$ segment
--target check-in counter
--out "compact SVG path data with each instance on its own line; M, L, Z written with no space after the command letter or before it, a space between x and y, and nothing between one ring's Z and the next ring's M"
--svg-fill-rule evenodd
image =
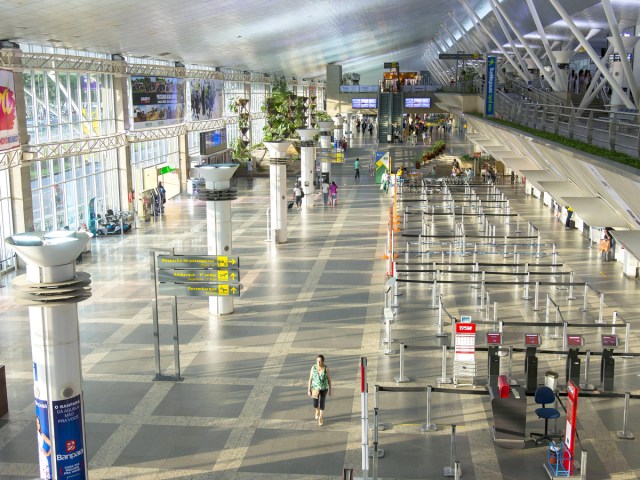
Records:
M526 436L526 414L527 400L524 388L518 385L511 385L507 397L501 397L501 388L504 396L504 386L499 385L487 387L491 400L491 405L493 416L493 421L492 430L494 441L497 445L506 448L524 448Z

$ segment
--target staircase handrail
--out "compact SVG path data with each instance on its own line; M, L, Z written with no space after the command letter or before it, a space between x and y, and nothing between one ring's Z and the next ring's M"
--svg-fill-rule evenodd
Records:
M506 88L510 91L514 91L522 96L523 98L528 100L533 103L560 106L565 106L566 102L554 95L537 87L536 87L518 79L512 79L506 84Z

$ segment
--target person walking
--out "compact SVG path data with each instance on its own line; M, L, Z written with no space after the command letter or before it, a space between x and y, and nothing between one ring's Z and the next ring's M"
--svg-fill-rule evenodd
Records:
M251 180L253 179L253 166L252 159L248 159L246 164L247 172L248 179Z
M297 210L299 211L301 210L302 202L302 188L299 182L296 182L296 183L293 189L293 193Z
M323 180L321 188L322 188L323 200L324 207L328 205L330 187L328 183L327 182Z
M354 163L355 175L355 179L359 179L360 177L360 163L359 158L356 158L355 162Z
M321 427L324 423L324 413L327 395L331 396L332 390L331 380L328 368L325 364L325 359L323 355L318 355L315 363L311 368L308 384L308 394L313 400L313 404L315 411L315 418Z
M331 200L331 204L333 208L337 203L337 195L338 187L334 181L332 181L330 186L329 188Z

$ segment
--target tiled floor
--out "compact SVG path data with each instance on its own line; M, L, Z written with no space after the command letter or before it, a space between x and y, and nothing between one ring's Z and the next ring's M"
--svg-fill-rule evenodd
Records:
M166 216L125 237L93 238L91 253L78 268L91 274L93 297L79 306L83 360L87 439L91 479L337 479L345 465L360 471L360 400L357 369L361 355L368 358L369 385L395 386L399 357L381 355L383 292L387 267L384 261L389 202L365 169L359 183L354 182L352 162L332 167L341 189L337 208L315 207L289 213L289 243L275 246L266 242L266 207L269 193L267 177L238 180L239 199L233 202L233 254L241 258L243 295L235 301L235 313L218 318L209 316L206 299L179 298L182 382L156 382L151 323L152 284L149 273L149 250L174 247L176 253L193 254L206 252L205 204L185 196L168 202ZM379 478L389 479L441 478L449 459L451 423L457 425L457 454L466 479L547 479L542 467L546 449L530 444L524 450L508 450L493 446L490 431L492 416L487 396L437 393L433 395L432 418L438 425L437 432L421 433L419 426L426 421L426 398L423 392L380 392L380 418L386 429L380 432L380 445L386 452L379 462ZM0 289L0 363L7 366L10 414L0 420L0 479L28 479L38 475L27 308L13 305L12 288ZM606 295L605 318L609 323L613 309L633 324L631 350L640 351L637 332L639 308L637 281L622 278L619 264L602 262L577 231L566 231L538 200L524 195L520 187L499 186L520 216L519 226L525 230L528 219L542 230L543 256L534 257L529 246L522 246L521 262L549 263L552 242L557 246L559 264L575 272L575 281L587 281ZM588 479L637 478L640 468L637 440L618 440L614 433L622 427L622 399L584 398L580 402L579 437L588 455ZM393 336L406 344L405 372L412 380L408 387L435 386L440 373L441 338L436 337L437 310L430 309L432 284L401 283ZM306 390L309 369L318 353L325 354L335 387L324 427L317 426ZM498 302L498 318L505 321L544 321L544 311L532 312L533 301L522 301L523 285L488 285L493 319L493 302ZM482 319L477 292L467 284L442 284L438 287L446 309L454 316L465 314ZM597 299L592 296L587 313L581 312L582 292L571 302L566 291L542 285L539 298L551 295L568 321L591 323L598 317ZM639 392L640 359L616 359L616 392ZM160 300L163 373L173 374L170 302L167 297ZM400 263L405 263L406 235L420 232L416 216L395 236ZM493 253L493 246L481 246L477 261L495 264L513 262L513 258ZM540 380L547 369L564 372L564 359L540 355ZM508 227L500 217L488 217L496 226L497 243L517 230L514 219ZM370 148L358 135L348 158L370 159ZM504 340L520 347L524 328L506 326ZM435 216L437 234L451 234L453 225L449 215ZM587 336L588 347L597 352L598 328L575 328ZM446 153L466 153L470 148L461 138L452 138ZM397 145L395 155L407 163L421 150ZM542 428L529 398L527 432ZM430 261L448 259L448 246L432 245ZM551 328L543 329L544 348L560 348ZM629 430L639 432L638 402L633 399ZM522 380L522 353L513 354L513 377ZM598 385L599 357L592 358L589 382ZM413 243L409 256L410 268L417 268L422 259ZM470 275L450 274L446 265L440 280L470 280ZM464 220L467 235L475 234L478 223L470 216ZM486 353L477 353L479 374L486 375ZM490 281L513 281L514 275L494 275ZM404 277L431 280L431 272ZM452 261L472 261L453 254ZM493 326L479 325L481 334ZM504 357L501 370L509 368Z

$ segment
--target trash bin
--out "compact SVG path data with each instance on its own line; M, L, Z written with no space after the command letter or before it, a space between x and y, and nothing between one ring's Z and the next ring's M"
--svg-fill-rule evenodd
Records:
M550 388L555 391L556 391L557 387L558 379L559 376L557 372L551 371L547 371L545 374L545 386Z

